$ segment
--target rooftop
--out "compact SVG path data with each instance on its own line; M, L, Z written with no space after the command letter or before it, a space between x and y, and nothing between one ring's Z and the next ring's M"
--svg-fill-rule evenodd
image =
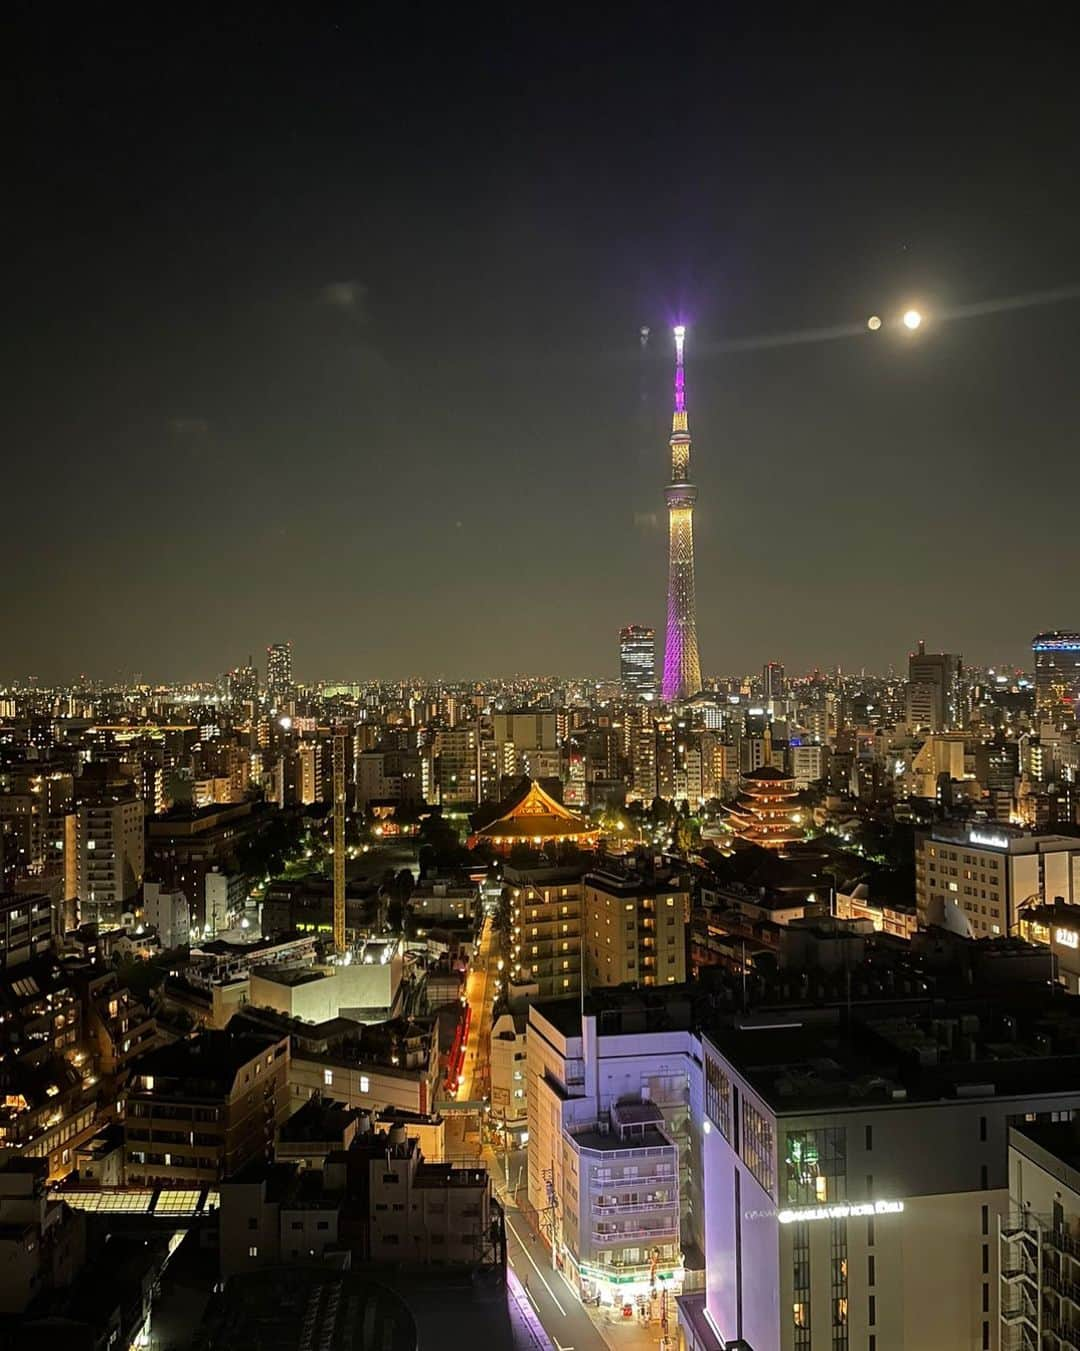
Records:
M582 1008L586 1014L597 1018L599 1036L631 1035L643 1032L690 1030L693 1026L695 1002L700 993L697 986L684 984L656 988L625 986L601 988L588 992L583 1001L580 995L538 1001L532 1005L538 1015L545 1019L564 1037L580 1037Z
M848 1018L842 1009L777 1008L708 1032L705 1037L779 1114L880 1105L1064 1092L1080 1075L1080 1021L1058 1000L937 1000L932 1007L903 1012L856 1008Z
M189 1092L199 1095L210 1091L225 1093L230 1091L240 1070L265 1053L282 1038L273 1034L259 1035L253 1032L237 1032L216 1029L203 1031L195 1038L163 1046L149 1052L137 1062L135 1079L128 1093L133 1096ZM148 1078L154 1085L153 1089L143 1086Z

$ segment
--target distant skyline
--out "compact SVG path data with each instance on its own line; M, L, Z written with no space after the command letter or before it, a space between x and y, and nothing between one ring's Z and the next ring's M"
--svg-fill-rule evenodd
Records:
M698 634L704 675L756 670L773 658L790 668L900 669L918 638L976 664L1029 665L1033 633L1080 626L1075 433L1080 417L1075 100L1068 44L973 26L862 27L844 15L797 34L689 9L678 26L575 15L572 37L555 15L472 29L457 14L432 17L421 38L408 18L188 20L163 32L151 13L110 29L97 15L58 28L49 13L21 10L15 21L17 112L5 301L4 580L0 588L0 683L27 676L206 680L289 637L299 679L617 671L618 628L633 621L664 630L671 323L685 320L694 456ZM927 314L917 334L900 333L894 320L910 304ZM1045 291L1057 302L995 308L990 302Z

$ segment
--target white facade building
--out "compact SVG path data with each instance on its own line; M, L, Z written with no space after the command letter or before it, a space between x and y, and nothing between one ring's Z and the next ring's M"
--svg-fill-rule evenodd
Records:
M143 911L145 923L156 929L162 948L169 949L186 946L190 943L190 907L186 894L178 889L163 889L158 883L149 881L144 884L143 895Z
M689 1029L693 1016L684 990L660 993L610 992L587 996L583 1018L579 999L553 1000L530 1007L526 1051L526 1098L528 1109L528 1199L541 1216L541 1231L554 1241L566 1274L580 1293L613 1305L663 1287L673 1294L684 1284L683 1240L703 1248L702 1216L698 1190L700 1138L700 1045Z
M988 1004L980 1014L965 1012L920 1021L909 1014L841 1027L838 1015L795 1010L703 1037L705 1107L703 1184L706 1201L706 1292L703 1306L691 1298L680 1301L680 1322L690 1351L712 1351L741 1337L750 1347L802 1351L821 1346L876 1351L913 1347L935 1351L999 1346L997 1225L1009 1208L1006 1145L1010 1126L1027 1119L1046 1119L1080 1109L1078 1058L1046 1059L1046 1046L1017 1039L1016 1024ZM995 1039L1011 1035L1004 1051Z

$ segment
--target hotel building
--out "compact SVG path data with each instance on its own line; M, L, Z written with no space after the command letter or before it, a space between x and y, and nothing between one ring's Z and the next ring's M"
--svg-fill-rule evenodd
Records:
M1056 897L1070 903L1080 903L1080 838L1036 833L995 823L978 826L943 825L916 835L915 861L917 910L920 927L943 923L948 907L959 908L967 917L975 938L1017 933L1022 909L1052 903Z
M908 1006L891 1015L857 1014L847 1026L837 1012L793 1010L704 1035L703 1188L707 1203L705 1220L706 1292L679 1300L680 1325L690 1351L714 1351L726 1345L801 1351L824 1346L837 1351L882 1351L917 1346L927 1351L999 1347L998 1220L1009 1213L1008 1132L1016 1124L1063 1119L1080 1108L1078 1029L1059 1025L1055 1047L1037 1029L1046 1025L1005 1003L965 1001L962 1008L937 1005L919 1017Z

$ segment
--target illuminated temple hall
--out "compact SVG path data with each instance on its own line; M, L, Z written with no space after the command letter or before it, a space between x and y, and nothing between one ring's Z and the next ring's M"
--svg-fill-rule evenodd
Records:
M764 848L778 850L803 841L805 834L795 781L792 775L772 766L764 766L742 776L742 787L737 801L728 808L730 822L737 836L744 841Z
M500 851L507 851L519 844L541 846L562 843L572 843L584 848L596 848L600 832L587 820L573 813L547 793L534 781L528 780L525 786L500 808L500 816L477 830L469 839L470 847L485 840Z

